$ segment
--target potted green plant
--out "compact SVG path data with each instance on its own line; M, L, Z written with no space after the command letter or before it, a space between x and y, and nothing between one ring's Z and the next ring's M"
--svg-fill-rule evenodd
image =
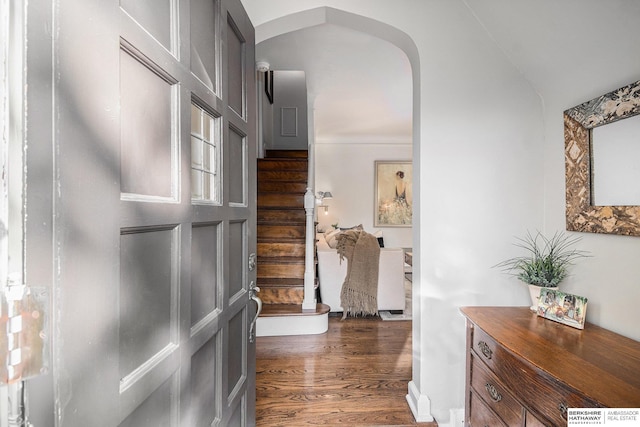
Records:
M577 259L590 256L588 252L576 249L573 247L582 237L574 237L562 232L557 232L549 239L539 232L533 235L528 231L525 237L518 237L514 245L525 250L525 254L508 259L499 263L495 266L512 275L528 285L532 301L532 310L536 309L541 287L557 288L562 281L569 275L568 267L574 263Z

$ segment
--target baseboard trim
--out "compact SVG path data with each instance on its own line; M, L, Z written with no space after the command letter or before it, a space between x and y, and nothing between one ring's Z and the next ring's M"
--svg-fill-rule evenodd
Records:
M452 427L463 427L464 425L464 421L465 413L464 408L458 408L454 409L450 409L450 417L449 426Z
M317 315L296 316L294 321L291 316L258 317L256 327L256 333L257 337L268 336L309 335L320 334L327 332L328 328L328 313L325 313Z
M428 396L420 394L419 390L413 381L410 381L408 387L408 394L405 396L416 421L417 422L431 422L435 420L431 414L430 403Z

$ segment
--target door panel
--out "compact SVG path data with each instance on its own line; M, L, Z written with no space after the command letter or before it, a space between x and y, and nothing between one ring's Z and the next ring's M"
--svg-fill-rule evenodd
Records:
M173 11L176 6L176 2L171 0L120 0L120 6L124 12L128 14L160 44L171 52L172 27L171 23L174 15Z
M150 396L134 409L131 413L118 427L160 426L167 427L178 425L178 405L177 401L179 382L176 374L173 375L152 392Z
M177 176L177 135L175 131L176 117L176 82L162 70L143 63L140 58L134 58L131 51L120 50L120 103L121 151L120 180L122 193L126 193L175 199Z
M57 189L53 201L55 222L51 247L55 247L54 326L51 389L46 394L55 414L28 408L41 425L74 426L255 426L255 349L249 339L249 321L256 311L248 289L256 274L248 266L249 254L255 252L255 167L256 147L254 30L239 0L34 0L37 6L53 9L56 36L53 42L53 110L46 117L53 117L53 181L41 182L27 176L28 184ZM25 68L38 70L37 63Z
M219 364L218 356L218 341L220 336L216 335L206 342L192 357L190 374L191 380L191 388L190 386L191 398L190 406L192 409L192 418L189 425L196 427L203 426L210 426L215 419L220 417L221 406L216 391L221 388L221 381L218 381L219 373L217 368Z
M219 85L216 79L217 75L218 53L220 52L219 21L219 15L220 1L214 0L191 0L190 24L191 50L190 66L192 73L210 89L217 93Z
M241 117L245 116L244 106L245 96L245 82L243 70L244 68L245 40L240 30L230 14L227 20L227 30L226 34L227 48L227 65L228 97L228 106L232 109Z
M234 221L229 223L229 276L228 293L231 301L237 298L246 290L243 278L246 269L247 263L245 255L246 252L243 240L245 235L244 230L244 222Z
M243 381L246 374L246 347L244 343L246 337L247 325L247 316L244 308L232 318L229 323L229 340L228 351L229 357L227 369L229 397L228 395L229 402L237 396L242 393Z
M228 144L229 154L230 173L229 186L229 197L230 203L241 205L246 205L246 190L247 186L246 177L246 173L248 166L246 159L246 148L247 138L231 127L228 132L229 138Z
M128 388L136 380L173 353L179 344L178 327L178 254L172 252L180 236L175 228L123 232L121 239L119 302L119 369L121 381L121 390Z
M207 224L195 225L192 229L191 269L192 273L191 288L191 324L192 329L206 318L213 316L215 311L218 307L218 298L220 282L219 274L220 268L219 264L220 254L219 223L217 224Z

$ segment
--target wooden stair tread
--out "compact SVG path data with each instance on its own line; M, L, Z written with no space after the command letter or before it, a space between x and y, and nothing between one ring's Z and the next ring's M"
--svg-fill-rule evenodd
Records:
M258 208L258 214L261 218L257 219L257 225L271 225L278 226L287 225L302 226L306 225L306 217L302 216L298 217L294 216L290 217L274 215L270 215L264 212L267 209L264 209L262 213Z
M269 264L274 265L280 257L299 258L305 258L305 252L306 246L302 243L264 243L258 242L257 249L257 255L263 259L270 259Z
M280 170L258 170L258 176L261 180L270 181L293 182L293 183L298 182L307 183L307 175L308 175L306 171L286 170L284 171Z
M258 168L263 168L278 167L281 165L288 165L292 166L297 169L289 169L292 170L308 170L308 159L304 158L287 158L280 157L276 158L264 158L258 159Z
M295 244L305 244L305 237L294 237L282 236L280 237L257 237L257 243L274 243Z
M277 225L265 224L263 223L258 236L261 237L265 237L269 236L274 237L297 237L304 238L306 234L306 228L304 223L298 223L300 224L292 223L287 223L283 225Z
M308 158L308 150L296 150L274 149L268 149L265 153L265 158Z
M258 206L258 211L263 210L269 211L270 210L276 211L280 210L285 211L291 211L298 212L302 211L304 214L305 210L304 207L295 207L293 206L289 207L289 206L285 207L269 206Z
M304 279L294 278L274 278L270 277L262 278L258 277L257 280L258 287L263 286L269 287L270 286L281 287L294 286L292 287L299 286L304 286Z
M279 257L279 260L282 260L282 262L274 262L273 258L267 257L259 257L261 256L257 257L258 262L262 261L267 263L270 264L278 263L279 264L297 264L301 262L301 261L304 262L304 257L291 256L289 257L285 256L283 257Z
M267 180L265 181L260 181L257 186L258 192L265 194L284 194L282 193L302 195L306 194L307 188L307 184L301 182L275 181L271 181Z
M303 222L287 221L289 222L275 221L258 221L258 225L289 225L293 226L304 225L306 224Z
M264 210L268 210L279 211L277 210L287 211L287 213L292 213L289 211L300 212L305 212L305 210L303 206L297 207L292 207L294 206L289 207L281 208L283 207L265 206L258 206L258 211L262 209Z
M306 224L305 218L302 218L297 220L295 219L263 219L256 221L260 225L293 225L297 226Z
M281 190L275 191L260 191L261 196L262 195L270 198L275 197L293 197L297 198L306 194L306 187L304 191L291 191L287 190L285 191Z
M286 316L303 316L322 315L327 313L330 311L330 307L326 304L318 303L315 311L302 311L302 304L264 304L260 316L263 317Z
M265 227L272 226L285 226L300 227L304 227L306 224L299 222L297 223L293 222L271 221L257 221L257 225ZM268 232L262 231L257 235L258 239L263 238L270 238Z

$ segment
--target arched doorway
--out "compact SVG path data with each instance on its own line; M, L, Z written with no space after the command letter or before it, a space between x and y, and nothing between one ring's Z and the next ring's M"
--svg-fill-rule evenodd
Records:
M407 34L388 24L355 14L327 7L320 7L283 16L256 26L256 43L258 47L261 42L283 35L307 28L327 24L335 25L364 33L386 41L400 49L406 56L410 65L412 92L411 108L412 124L411 140L412 144L412 156L414 160L414 193L417 197L420 180L420 114L420 64L418 51L412 39ZM430 406L426 396L421 395L414 382L419 372L419 362L420 354L414 350L414 380L409 386L409 394L407 398L416 418L422 421L427 421L430 417ZM415 258L419 259L420 253L420 199L415 197L413 207L412 247ZM420 304L414 304L413 313L414 324L413 345L414 349L420 349ZM413 274L413 301L417 301L420 294L420 270L419 263L415 263ZM257 56L258 60L267 59Z

